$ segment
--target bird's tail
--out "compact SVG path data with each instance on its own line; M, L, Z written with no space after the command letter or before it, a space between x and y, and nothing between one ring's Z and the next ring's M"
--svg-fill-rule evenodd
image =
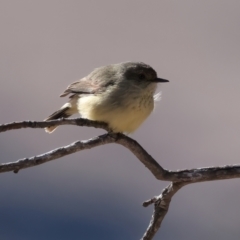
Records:
M79 98L78 95L71 95L70 98L69 102L68 102L62 106L59 110L55 112L45 119L44 121L47 121L62 118L67 118L74 114L78 113L77 103ZM47 133L51 133L58 127L56 124L55 126L47 127L46 126L45 130Z
M63 106L62 108L55 112L45 119L43 120L46 121L53 120L61 118L67 118L71 116L72 115L70 111L69 112L70 108L69 107L65 107ZM58 127L56 126L50 126L52 127L46 127L45 130L47 133L51 133Z

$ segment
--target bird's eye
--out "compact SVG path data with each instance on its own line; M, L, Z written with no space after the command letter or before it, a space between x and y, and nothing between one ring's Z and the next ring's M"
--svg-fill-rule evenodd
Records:
M140 74L139 75L139 79L141 80L145 79L145 75L142 73Z

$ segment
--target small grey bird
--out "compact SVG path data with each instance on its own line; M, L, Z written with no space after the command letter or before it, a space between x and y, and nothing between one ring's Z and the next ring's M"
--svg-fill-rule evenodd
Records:
M157 87L157 83L168 82L170 81L158 77L156 72L153 68L146 64L141 62L123 62L125 63L114 64L101 67L94 70L87 76L69 85L65 91L59 96L62 97L69 95L69 101L65 104L57 111L44 120L46 121L61 118L66 118L76 113L80 113L82 117L92 120L106 122L114 132L119 132L130 133L136 130L150 114L154 107L154 94ZM45 128L46 132L50 133L54 131L56 126Z

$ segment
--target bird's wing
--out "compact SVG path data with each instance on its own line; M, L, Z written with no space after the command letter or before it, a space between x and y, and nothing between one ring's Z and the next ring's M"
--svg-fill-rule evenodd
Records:
M65 91L60 95L60 97L64 97L68 95L69 94L94 94L98 92L100 92L98 91L103 88L100 87L105 87L100 85L102 85L101 82L96 81L92 81L92 80L86 77L85 77L69 85Z

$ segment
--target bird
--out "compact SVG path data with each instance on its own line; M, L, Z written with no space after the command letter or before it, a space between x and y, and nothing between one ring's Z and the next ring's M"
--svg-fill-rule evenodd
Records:
M81 117L91 120L104 122L107 123L112 132L119 133L132 133L142 124L154 109L154 101L156 88L158 83L170 82L168 80L158 77L156 71L150 66L142 62L122 62L122 63L107 65L95 69L87 76L69 85L66 89L60 96L61 97L69 96L69 101L43 121L47 121L62 118L67 118L76 113L80 113ZM58 127L56 126L45 127L46 132L51 133Z

